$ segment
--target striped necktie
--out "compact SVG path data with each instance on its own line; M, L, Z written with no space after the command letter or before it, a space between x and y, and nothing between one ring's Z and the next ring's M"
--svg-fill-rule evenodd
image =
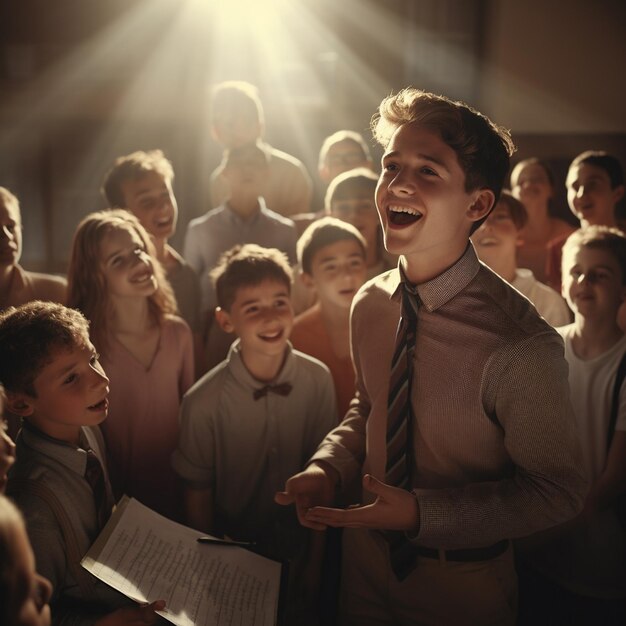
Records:
M413 414L411 402L411 384L416 336L417 314L420 301L415 289L403 281L401 296L401 314L396 335L394 353L391 361L386 440L387 448L387 460L385 472L385 480L387 484L408 490L411 486L411 473L413 465ZM403 580L414 569L416 560L416 549L407 539L404 533L395 531L388 531L384 533L389 544L391 565L398 580Z

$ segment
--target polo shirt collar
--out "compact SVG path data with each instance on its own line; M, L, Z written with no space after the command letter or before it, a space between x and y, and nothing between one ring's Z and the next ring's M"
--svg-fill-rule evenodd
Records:
M84 428L81 427L80 438L80 448L63 441L49 436L31 424L27 420L23 420L20 436L25 444L32 449L40 453L53 458L71 471L81 476L85 475L87 460L87 450L90 446Z
M427 311L432 312L445 304L457 295L473 280L480 268L480 263L471 242L468 242L468 246L462 256L449 268L434 278L430 280L415 286L422 304ZM398 283L392 286L391 299L399 301L402 284L407 281L400 259L398 263L398 272L395 273L394 280Z
M276 377L270 381L260 381L253 377L244 364L241 353L240 341L238 338L231 346L228 356L228 365L235 379L252 393L253 391L262 387L267 384L275 385L288 382L293 383L296 363L291 344L287 342L285 359L282 368Z

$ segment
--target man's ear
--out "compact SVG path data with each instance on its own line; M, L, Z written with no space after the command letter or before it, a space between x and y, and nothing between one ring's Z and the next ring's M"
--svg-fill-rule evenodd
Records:
M474 201L467 210L467 216L471 221L475 222L480 220L488 215L495 202L495 194L489 189L479 189L476 193Z
M22 392L16 392L6 391L7 401L7 407L10 413L24 417L31 415L34 410L34 405L31 397Z
M227 333L234 333L234 328L229 313L220 307L217 307L215 311L215 318L222 329Z

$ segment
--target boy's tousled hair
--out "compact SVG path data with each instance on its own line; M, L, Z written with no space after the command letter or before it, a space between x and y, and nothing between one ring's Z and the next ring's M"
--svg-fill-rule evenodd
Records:
M521 230L526 225L528 218L528 214L522 202L515 198L509 190L502 190L499 202L505 205L509 212L511 218L517 230Z
M222 82L212 87L210 112L212 124L215 124L216 120L219 116L220 111L230 109L234 102L248 106L250 111L255 113L260 124L264 125L264 114L262 105L257 87L250 83L245 81L238 81L234 80Z
M307 227L297 242L297 255L298 261L304 273L311 274L312 270L312 262L315 254L325 247L344 240L355 241L359 244L364 257L366 256L366 241L358 230L352 225L333 217L324 217L314 222Z
M120 209L108 209L90 214L81 221L74 235L71 258L68 273L68 305L81 310L90 321L92 342L102 354L107 354L109 331L112 309L104 274L101 267L100 246L104 237L115 230L122 229L135 232L142 242L151 259L157 283L156 292L148 297L149 312L156 323L161 324L166 315L177 313L176 299L161 264L157 259L154 246L148 234L135 216L128 211Z
M611 188L614 189L619 186L624 185L624 178L623 169L619 160L614 156L604 151L596 150L588 150L578 155L571 163L568 169L568 176L572 168L584 164L588 164L600 168L606 172L610 180Z
M336 144L346 141L351 141L359 147L363 154L364 160L372 159L369 147L360 133L350 130L339 130L325 138L320 149L318 164L319 169L323 169L329 150Z
M324 205L326 213L331 213L332 205L336 201L351 199L360 197L364 193L370 194L373 201L375 197L375 192L378 181L378 176L368 168L360 167L348 171L338 175L333 179L329 185L325 195Z
M53 302L32 301L19 307L11 307L0 313L0 380L8 392L23 393L36 398L34 382L44 366L49 362L53 351L63 348L71 349L76 346L84 346L89 340L89 324L86 318L78 311Z
M161 175L170 185L174 178L174 171L171 163L165 156L162 150L152 150L150 151L137 151L127 155L118 157L115 161L113 166L106 175L101 190L109 206L116 208L126 208L126 204L122 190L122 184L129 180L136 181L152 171Z
M0 186L0 202L6 206L12 206L19 211L20 207L18 198L8 189L4 187Z
M222 255L216 267L211 271L210 275L215 287L217 303L219 307L228 312L236 298L238 290L245 287L255 286L266 280L273 280L284 283L290 292L291 288L292 272L287 256L277 248L264 248L255 244L235 245Z
M566 261L575 250L581 248L587 248L597 250L603 250L611 254L616 260L621 270L622 277L622 285L626 286L626 236L623 232L616 228L606 226L592 225L587 227L576 230L570 235L563 246L562 253L562 275L567 274L568 270L566 266Z
M437 133L446 144L455 151L460 166L465 174L465 188L466 192L486 188L492 190L495 196L494 205L498 201L515 147L509 131L497 125L482 114L464 103L411 87L407 87L394 95L390 95L381 102L378 113L373 116L371 124L374 136L381 145L386 148L396 130L403 125L415 122L428 129ZM472 230L476 229L484 220L474 223Z

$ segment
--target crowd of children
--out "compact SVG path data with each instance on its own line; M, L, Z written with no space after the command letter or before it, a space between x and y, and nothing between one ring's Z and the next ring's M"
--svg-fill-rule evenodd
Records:
M19 201L0 186L0 385L0 404L13 429L0 435L0 527L0 620L2 624L154 624L162 598L140 608L87 573L79 564L124 493L169 518L229 540L253 542L261 554L290 563L285 619L288 624L514 624L599 624L622 624L626 618L626 391L622 392L626 369L626 236L620 231L615 209L625 193L622 169L616 157L594 150L573 159L566 178L569 207L582 226L578 230L550 214L556 181L545 162L527 158L512 168L510 192L503 188L514 147L508 132L465 104L410 88L384 99L373 123L374 136L384 149L381 175L376 175L366 141L355 131L335 131L321 145L318 174L326 189L324 207L311 206L312 182L301 162L263 141L263 109L255 87L231 81L214 89L211 114L212 134L224 150L221 166L211 175L212 209L187 225L182 256L170 244L178 219L173 166L159 149L120 156L106 175L101 189L110 209L88 214L75 229L67 278L30 272L20 266L22 231Z

